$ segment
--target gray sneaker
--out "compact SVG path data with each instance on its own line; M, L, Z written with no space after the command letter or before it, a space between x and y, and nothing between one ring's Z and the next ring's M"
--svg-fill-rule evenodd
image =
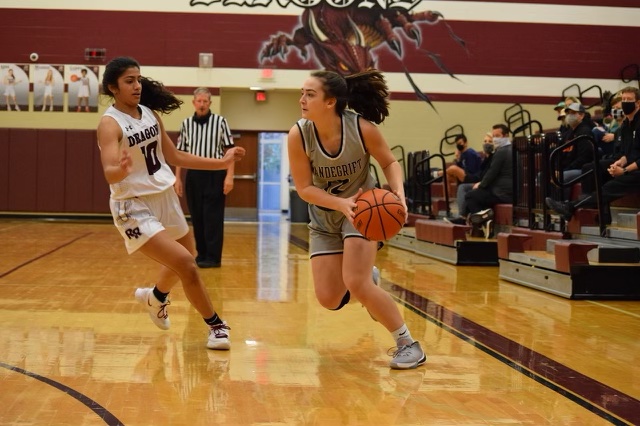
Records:
M164 302L159 302L153 294L153 288L139 288L135 290L135 299L146 308L150 318L157 327L164 330L168 330L170 327L170 322L167 311L167 307L170 303L169 298Z
M419 342L415 340L412 344L399 347L391 348L389 351L393 358L390 363L390 368L395 369L413 369L426 362L426 355L422 349Z

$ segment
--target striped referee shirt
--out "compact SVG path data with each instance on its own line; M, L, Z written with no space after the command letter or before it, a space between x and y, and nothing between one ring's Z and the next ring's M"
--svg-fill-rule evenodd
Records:
M202 157L220 159L224 157L224 149L229 148L234 146L233 139L227 122L225 118L219 115L210 112L205 117L197 117L195 114L183 121L177 143L177 149L183 151Z

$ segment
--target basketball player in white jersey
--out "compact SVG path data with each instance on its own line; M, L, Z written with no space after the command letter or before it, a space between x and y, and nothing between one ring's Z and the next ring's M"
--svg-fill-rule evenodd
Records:
M310 225L310 256L316 296L321 305L329 309L338 310L346 304L352 295L365 306L371 315L391 333L396 343L390 367L396 369L412 369L425 362L426 356L419 343L413 339L395 303L389 294L374 284L371 275L379 243L364 238L353 226L355 201L362 192L375 186L373 178L369 172L369 159L372 155L379 163L390 187L406 207L401 168L378 129L372 122L379 124L388 116L388 91L384 78L380 72L372 70L345 77L330 71L315 71L304 83L300 100L302 118L289 130L288 151L293 181L300 197L309 203Z
M178 108L182 102L160 83L141 76L139 64L131 58L121 57L113 59L106 67L102 84L105 93L116 100L107 110L101 120L97 131L102 163L106 179L110 186L110 205L115 224L124 239L129 254L139 251L162 265L156 285L152 288L140 288L135 291L135 299L144 306L155 325L165 330L171 327L166 307L170 304L169 291L180 281L187 297L209 327L207 347L211 349L228 350L230 346L228 326L216 313L198 272L194 257L195 246L174 188L175 177L168 164L194 169L212 170L225 169L244 155L244 149L236 147L228 150L222 159L205 158L178 151L168 136L156 111L167 113Z

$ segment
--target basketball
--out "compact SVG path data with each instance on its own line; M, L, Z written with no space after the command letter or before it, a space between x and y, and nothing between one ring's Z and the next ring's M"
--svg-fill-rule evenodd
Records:
M389 191L383 189L375 188L370 190L363 192L356 201L356 207L354 220L354 224L357 230L368 239L374 241L384 241L389 239L396 235L402 228L405 222L405 209L401 201L396 195Z
M73 82L77 82L79 80L79 76L75 74L71 74L70 76L70 80Z

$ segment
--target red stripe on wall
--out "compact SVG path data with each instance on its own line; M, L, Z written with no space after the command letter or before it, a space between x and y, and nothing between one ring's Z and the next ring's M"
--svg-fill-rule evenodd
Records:
M143 65L166 66L197 66L199 52L213 52L214 66L224 68L258 68L263 65L286 69L316 69L322 67L312 60L305 61L295 47L291 47L284 61L278 58L261 64L259 60L260 51L273 35L281 33L292 34L299 25L297 16L228 15L173 13L4 9L0 39L13 41L3 46L3 62L25 63L31 52L38 52L41 63L85 64L84 51L86 47L107 48L107 58L124 55L133 56ZM617 79L625 66L637 63L637 28L625 27L450 21L448 23L456 34L467 42L468 50L464 49L452 39L444 24L421 25L422 45L418 47L406 38L402 39L403 58L398 58L384 42L372 52L380 69L387 72L401 72L404 64L411 73L442 73L425 51L439 55L445 66L455 74L498 75Z

